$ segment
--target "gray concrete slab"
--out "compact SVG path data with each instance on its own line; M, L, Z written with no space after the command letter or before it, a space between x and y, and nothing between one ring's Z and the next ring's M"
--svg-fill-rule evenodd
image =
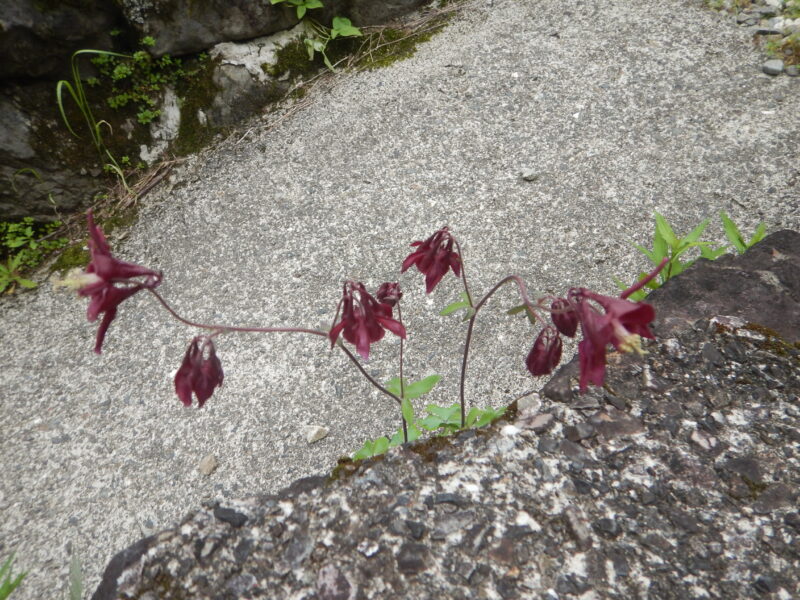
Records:
M447 223L461 241L472 286L477 293L512 271L522 275L534 290L557 292L578 284L613 293L612 275L630 278L647 263L627 242L649 242L654 209L662 212L682 232L724 209L749 232L763 219L771 230L800 227L800 80L761 74L762 57L735 23L690 0L586 0L582 2L498 0L478 3L408 60L379 71L342 75L337 85L267 133L256 128L237 146L235 137L183 165L174 181L148 196L139 222L116 248L121 257L165 272L161 292L187 317L242 324L326 326L337 303L343 278L361 279L371 288L398 277L404 287L410 376L440 373L445 378L430 400L446 404L456 400L463 325L435 314L460 291L451 275L427 298L420 274L397 272L411 242ZM100 357L91 352L96 327L85 321L85 303L45 287L0 303L3 443L0 458L0 554L17 551L19 568L31 571L15 599L58 598L64 593L70 548L78 551L92 590L110 556L138 538L172 524L203 500L275 491L297 477L329 470L338 457L397 426L396 409L367 385L344 358L315 337L225 335L217 343L227 380L203 410L185 409L173 395L171 379L194 332L174 321L143 293L123 304ZM523 359L535 335L524 322L502 314L516 300L510 291L501 295L478 324L468 387L471 402L497 405L538 384L524 370ZM376 345L367 370L384 380L395 374L396 339ZM304 425L325 424L331 435L312 446L304 440ZM221 465L210 477L198 473L198 463L212 453ZM523 169L541 173L534 183L519 178ZM718 221L709 230L723 239Z

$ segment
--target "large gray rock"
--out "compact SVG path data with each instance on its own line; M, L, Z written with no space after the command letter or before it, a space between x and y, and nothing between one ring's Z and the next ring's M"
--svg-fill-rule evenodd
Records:
M160 55L168 53L177 55L201 51L221 42L245 40L267 35L290 28L297 24L295 8L283 4L273 5L267 0L255 2L251 0L212 0L201 2L190 0L120 0L122 10L128 22L143 36L148 35L155 38L154 54ZM350 16L358 25L376 25L409 12L425 3L426 0L393 0L386 2L376 2L372 0L323 0L324 7L307 13L327 25L334 15Z
M120 13L114 3L106 0L73 0L51 1L23 0L2 0L0 7L0 78L26 78L50 76L67 72L69 68L69 56L76 50L82 48L109 48L111 43L109 32L120 23Z
M100 182L86 170L69 163L70 157L76 159L82 166L93 167L93 162L84 159L88 155L96 162L96 154L87 153L87 141L69 137L57 114L52 86L44 83L0 86L0 220L13 220L31 216L38 220L52 220L55 214L53 202L63 211L75 210L88 203L101 186ZM39 176L35 177L22 169L34 169ZM63 137L63 142L55 141Z
M524 412L512 405L506 420L492 427L396 449L381 460L341 464L333 476L302 479L278 495L209 504L189 515L179 526L138 542L112 559L93 600L189 597L198 599L314 597L324 599L375 598L390 594L405 598L709 598L796 597L800 594L800 515L796 509L800 485L800 349L734 315L688 323L647 346L644 359L611 354L605 389L595 389L572 406L544 397L527 402ZM711 274L695 269L678 278L726 279L729 272L720 268ZM730 315L751 292L745 286L722 307ZM782 231L761 243L768 248L785 239L797 240L800 235ZM676 285L662 291L662 303L675 299ZM537 427L543 414L554 421L549 428ZM774 273L781 263L763 264L765 272ZM795 280L787 285L789 295L800 292Z

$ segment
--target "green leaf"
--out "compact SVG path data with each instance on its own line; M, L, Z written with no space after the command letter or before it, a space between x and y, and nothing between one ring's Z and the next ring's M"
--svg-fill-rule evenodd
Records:
M389 448L389 440L386 436L376 439L373 448L373 456L380 455L386 453Z
M506 409L505 407L500 407L496 409L490 407L481 411L476 422L474 423L474 427L482 427L491 423L503 415Z
M462 322L468 321L469 320L475 315L476 311L474 307L468 306L467 309L466 313L462 320ZM531 318L529 314L529 319Z
M332 24L331 40L338 35L344 37L357 37L362 35L362 32L357 27L353 26L349 19L342 17L334 17Z
M458 416L460 421L460 404L455 403L449 407L444 407L432 404L425 407L428 414L441 418L445 422L451 421Z
M364 444L359 450L355 452L353 456L353 460L361 460L369 458L374 455L374 441L370 440L366 440Z
M305 5L298 5L296 9L296 12L298 20L302 20L305 14L307 9Z
M394 377L385 383L384 386L387 390L399 397L401 396L401 392L400 379L399 377Z
M740 253L744 253L747 249L736 224L729 218L725 212L720 212L720 216L726 236L731 243L737 250Z
M401 409L402 415L405 420L407 424L414 422L414 412L412 404L408 398L403 398L401 402Z
M389 445L390 448L396 447L402 445L404 442L402 427L395 432L390 440Z
M751 247L763 239L766 233L766 227L764 223L760 223L758 226L756 231L750 240L747 244L747 248Z
M670 247L676 248L678 244L678 239L671 227L663 216L656 212L655 214L656 228L659 233Z
M700 251L701 253L701 257L710 260L714 260L726 252L728 246L724 246L717 248L713 248L706 246L701 246Z
M26 288L31 289L37 287L36 283L30 280L22 278L17 278L16 281L22 286Z
M684 242L690 242L688 243L696 242L702 234L708 225L710 221L709 219L705 219L686 236L683 239Z
M526 309L526 308L525 304L521 304L510 309L507 312L508 315L514 315L518 314L524 310Z
M429 392L441 379L441 375L431 375L421 380L411 384L405 388L405 399L415 399Z
M70 561L69 576L70 585L69 590L69 600L83 600L83 585L80 561L74 553Z
M450 304L443 309L439 313L440 316L446 316L464 308L468 308L469 306L468 302L462 301L457 301Z
M646 256L653 264L658 264L658 259L657 261L653 252L646 248L637 244L633 243L632 245L638 250Z

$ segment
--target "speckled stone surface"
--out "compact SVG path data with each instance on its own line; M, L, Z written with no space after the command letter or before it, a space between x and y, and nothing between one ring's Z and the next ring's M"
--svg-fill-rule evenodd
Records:
M703 320L674 337L648 344L644 362L613 355L606 388L584 395L578 408L543 398L489 428L394 450L384 458L353 465L344 463L333 479L307 478L274 496L210 504L188 516L179 526L149 538L112 561L93 600L180 598L206 599L267 598L349 599L394 596L406 598L660 598L795 598L800 592L800 514L796 511L800 485L800 350L731 319ZM545 433L536 433L530 425L542 414L554 415L555 425Z

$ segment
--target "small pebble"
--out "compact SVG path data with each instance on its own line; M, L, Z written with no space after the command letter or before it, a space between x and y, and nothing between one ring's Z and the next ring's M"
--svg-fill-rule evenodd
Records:
M214 455L210 454L202 459L199 464L199 470L202 475L207 476L213 473L218 467L218 462Z
M308 443L313 443L318 441L326 437L329 433L329 429L325 427L321 426L310 426L306 428L306 439Z
M798 65L791 65L787 67L786 66L785 71L786 75L790 77L797 77L800 73L800 68L798 68Z
M536 182L540 178L540 174L535 171L530 169L526 169L521 172L521 177L524 181L531 182Z
M778 75L782 73L784 69L784 62L779 59L770 59L765 62L762 66L762 70L765 74L772 75Z

